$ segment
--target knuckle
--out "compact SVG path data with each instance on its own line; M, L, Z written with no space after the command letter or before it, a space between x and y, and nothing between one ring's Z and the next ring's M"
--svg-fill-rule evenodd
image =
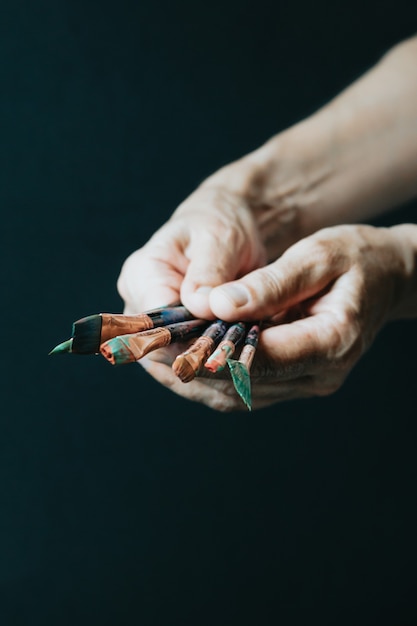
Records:
M336 367L345 367L346 363L351 359L354 354L362 352L362 342L361 327L358 313L353 307L339 313L337 318L328 326L328 343L329 347L328 354L328 359Z
M260 271L260 273L253 277L252 284L252 291L256 293L259 291L259 282L262 281L262 290L266 295L266 299L271 302L275 302L278 304L281 298L283 290L279 279L273 267L274 266L267 266Z
M312 266L316 266L320 268L331 268L336 269L340 262L341 253L338 240L336 240L327 235L326 229L323 229L320 233L306 241L308 249L306 251L310 259Z

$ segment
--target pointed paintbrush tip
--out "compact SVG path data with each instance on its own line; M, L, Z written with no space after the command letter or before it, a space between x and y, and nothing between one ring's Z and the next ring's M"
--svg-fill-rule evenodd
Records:
M49 352L49 355L55 354L70 353L72 352L72 347L73 339L71 338L59 344L55 347Z
M252 410L251 399L251 385L249 372L246 366L238 361L233 359L227 359L235 389L247 407L250 412Z

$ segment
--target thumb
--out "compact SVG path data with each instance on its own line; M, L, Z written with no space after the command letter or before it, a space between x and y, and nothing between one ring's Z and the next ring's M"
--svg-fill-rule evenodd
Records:
M251 244L247 244L245 248L231 244L227 245L219 236L215 237L208 235L192 243L187 251L187 255L190 260L181 287L181 301L195 316L210 319L215 317L210 306L210 294L213 288L233 279L257 265L259 261L255 257Z
M341 274L344 270L343 258L333 257L330 261L329 254L323 246L316 246L306 239L289 248L276 262L251 272L240 279L226 283L212 290L210 294L210 306L215 316L227 321L258 319L264 319L318 294Z

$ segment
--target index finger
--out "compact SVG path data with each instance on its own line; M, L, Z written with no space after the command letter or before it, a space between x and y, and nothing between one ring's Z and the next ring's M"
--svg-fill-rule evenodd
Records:
M183 278L182 273L168 261L149 251L141 248L129 256L124 262L117 283L117 289L125 304L125 314L140 313L150 309L180 302L180 289Z

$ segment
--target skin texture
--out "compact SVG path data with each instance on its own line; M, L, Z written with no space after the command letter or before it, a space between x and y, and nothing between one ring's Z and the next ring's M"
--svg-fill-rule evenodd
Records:
M126 304L125 313L136 313L179 299L194 315L208 319L220 318L230 322L268 320L261 333L257 353L251 369L253 409L296 398L325 395L336 392L382 327L392 319L417 316L417 225L407 224L385 229L365 225L366 220L417 196L417 37L397 45L380 63L316 114L271 139L259 149L213 174L194 191L144 246L125 261L118 282L119 291ZM243 408L227 373L203 376L184 385L170 369L174 358L185 347L171 346L140 360L149 373L162 383L184 397L224 412Z

